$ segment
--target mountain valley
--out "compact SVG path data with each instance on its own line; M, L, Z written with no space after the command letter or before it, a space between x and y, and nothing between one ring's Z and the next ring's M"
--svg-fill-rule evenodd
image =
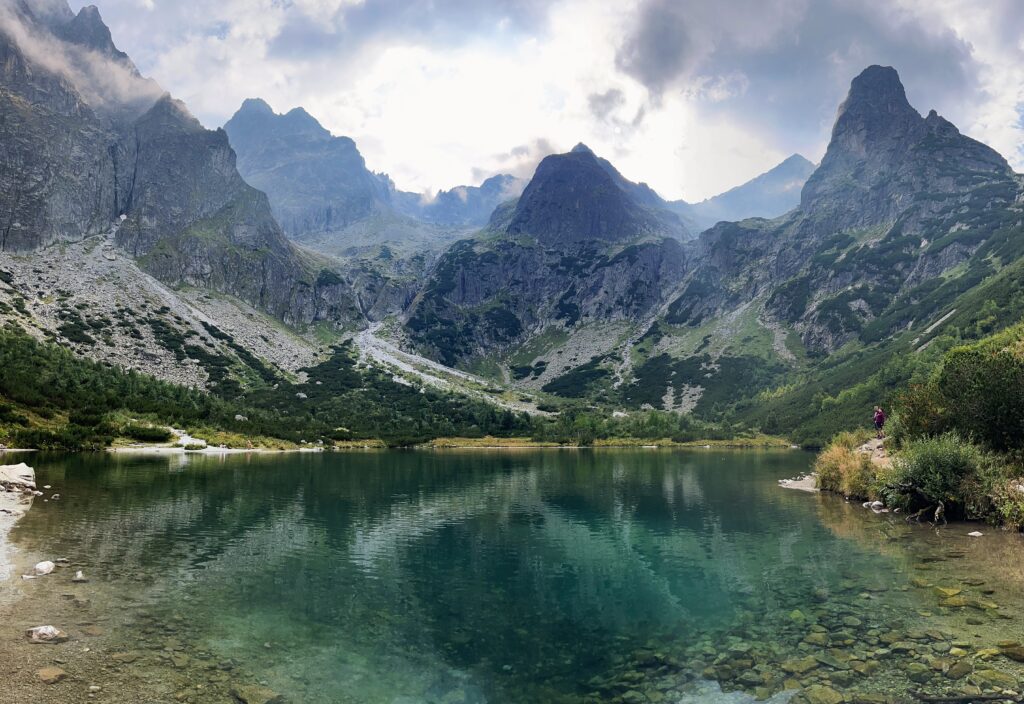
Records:
M665 200L644 183L634 183L584 145L542 158L529 182L504 174L427 196L399 190L389 176L369 170L353 139L333 135L301 107L279 115L262 99L247 99L221 130L209 131L119 52L95 8L41 10L19 0L6 11L17 32L1 34L0 112L3 146L0 313L7 323L93 359L197 388L241 394L280 379L301 379L304 369L329 359L336 344L362 346L363 364L382 367L404 384L423 384L532 413L591 405L606 412L651 409L690 413L706 421L734 420L813 445L854 418L844 384L880 398L927 366L930 355L1013 322L1021 259L1024 181L997 152L967 137L933 111L923 118L908 102L895 69L873 65L856 77L837 115L828 150L818 166L796 154L749 183L697 204ZM39 54L42 45L69 54L85 52L125 75L128 89L106 94L93 75L48 68Z

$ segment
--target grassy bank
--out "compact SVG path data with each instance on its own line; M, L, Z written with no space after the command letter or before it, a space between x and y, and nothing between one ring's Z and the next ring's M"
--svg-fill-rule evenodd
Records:
M854 498L877 500L921 518L936 521L951 518L980 519L1024 529L1024 325L1019 325L973 344L948 350L933 373L920 383L904 387L896 397L893 416L888 424L884 461L866 451L864 444L871 436L867 433L839 433L818 458L816 466L820 488Z

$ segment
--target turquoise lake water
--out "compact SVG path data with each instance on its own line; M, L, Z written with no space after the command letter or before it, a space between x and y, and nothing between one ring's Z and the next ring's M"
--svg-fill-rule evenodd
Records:
M463 450L210 457L76 456L35 458L38 479L61 493L60 501L38 502L11 535L15 546L28 553L66 556L89 574L112 649L142 647L129 636L139 624L159 623L158 637L174 639L181 651L230 661L293 702L437 703L622 701L623 692L634 688L654 702L683 696L671 687L705 677L720 653L741 651L738 638L776 649L775 660L807 654L774 623L791 625L793 609L820 610L820 619L881 620L908 628L935 599L905 586L924 549L938 561L957 558L947 540L826 497L779 489L777 480L807 471L814 458L801 452L610 450L473 451Z

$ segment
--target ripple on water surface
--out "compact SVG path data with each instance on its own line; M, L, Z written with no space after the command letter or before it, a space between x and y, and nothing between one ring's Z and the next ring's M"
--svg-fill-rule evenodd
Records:
M1019 665L998 654L979 659L979 651L1022 626L1012 615L1022 578L998 567L998 561L1020 563L1021 542L1006 534L973 541L955 527L938 533L905 526L898 518L873 516L833 498L779 490L776 480L806 471L812 458L800 452L610 451L584 452L384 452L350 454L205 457L84 456L37 458L36 473L64 499L35 505L11 537L26 556L66 556L93 579L68 593L66 575L23 586L18 618L60 610L72 638L64 666L74 676L53 687L84 690L98 670L182 700L213 701L240 687L270 688L294 702L739 702L755 696L784 702L795 689L888 693L913 687L968 687L982 670L1018 678ZM950 652L964 651L974 671L950 678L949 669L961 660ZM104 699L118 701L111 686Z

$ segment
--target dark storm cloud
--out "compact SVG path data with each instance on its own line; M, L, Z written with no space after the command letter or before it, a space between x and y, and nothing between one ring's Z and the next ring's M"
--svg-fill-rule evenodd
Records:
M726 81L729 76L743 76L738 89L705 101L707 116L722 115L772 133L795 150L810 148L830 121L852 78L869 64L893 65L899 71L914 105L921 111L934 107L954 117L979 99L978 65L971 56L971 46L948 29L882 1L838 0L717 4L712 14L700 0L645 0L618 52L618 68L646 86L655 104L665 91L678 90L701 96L700 87Z
M654 95L660 95L667 85L692 71L697 61L697 53L689 37L685 3L673 2L669 0L649 0L641 5L634 31L627 37L616 53L616 64L618 68L647 86Z

